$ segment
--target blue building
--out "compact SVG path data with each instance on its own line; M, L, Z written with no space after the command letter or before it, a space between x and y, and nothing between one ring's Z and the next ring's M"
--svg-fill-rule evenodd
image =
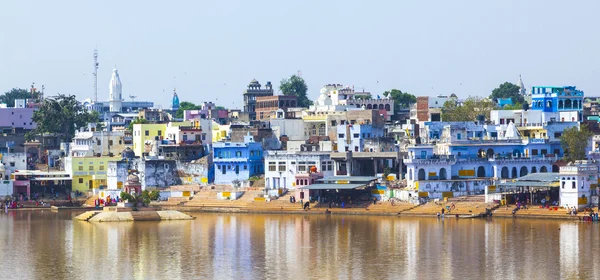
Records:
M507 105L512 105L513 103L512 98L498 98L497 101L499 107L503 107Z
M259 175L264 173L263 154L263 149L261 143L254 142L253 136L249 135L244 137L244 143L234 142L221 142L213 143L213 160L215 167L215 184L229 184L236 180L242 181L247 180L251 177Z
M531 110L541 110L545 112L577 111L579 112L581 120L581 113L583 109L584 93L583 91L579 90L574 86L533 86L531 96L532 99Z

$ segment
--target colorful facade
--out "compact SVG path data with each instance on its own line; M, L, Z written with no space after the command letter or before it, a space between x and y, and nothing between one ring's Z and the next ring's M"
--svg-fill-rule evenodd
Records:
M215 168L215 184L229 184L235 181L241 181L248 180L250 177L259 175L264 173L263 154L263 149L261 143L254 142L253 136L248 135L244 137L244 143L234 142L223 142L213 143L213 160Z
M108 162L118 160L121 158L115 157L65 157L65 171L71 175L72 179L72 191L78 191L85 192L90 191L94 188L107 187L107 178Z

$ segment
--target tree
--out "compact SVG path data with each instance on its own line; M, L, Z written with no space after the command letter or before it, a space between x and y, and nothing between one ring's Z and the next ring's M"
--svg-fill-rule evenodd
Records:
M455 100L449 100L444 103L442 110L442 121L477 121L477 116L482 115L489 120L490 116L490 111L495 108L495 104L490 100L486 98L476 97L468 97L461 105Z
M588 147L588 143L589 139L593 136L593 132L589 130L586 124L582 124L579 128L576 126L571 127L564 130L561 137L560 136L561 145L566 155L565 159L569 162L577 160L582 160L586 158L586 148Z
M519 110L523 107L521 103L516 103L514 104L509 105L505 105L499 108L502 110Z
M492 99L496 104L498 98L511 98L514 104L518 103L522 104L525 102L524 98L525 97L520 94L519 95L520 88L516 85L509 82L506 82L500 85L499 86L499 87L492 90L492 93L489 98Z
M401 90L395 89L391 89L393 90L385 91L383 94L384 96L394 100L394 108L396 112L400 110L400 108L404 108L408 107L413 104L416 103L417 100L415 96L411 94L402 92Z
M61 141L70 142L75 135L75 131L81 127L87 126L88 123L99 123L98 113L91 113L81 106L74 95L64 95L60 94L56 96L45 98L34 113L32 119L36 124L36 128L26 134L27 140L31 140L36 136L40 136L47 134L54 136L59 137Z
M129 123L128 128L126 128L130 131L133 131L133 128L134 124L146 124L151 123L148 120L140 118L137 118L135 119Z
M197 110L201 109L201 106L197 105L196 105L193 103L185 101L184 101L180 103L180 107L178 109L175 114L175 117L180 119L183 118L184 118L184 111L187 110Z
M13 89L7 92L6 92L2 95L0 95L0 103L4 103L9 107L14 107L14 103L16 99L35 99L39 98L40 93L38 91L34 91L33 94L30 90L18 88L13 88Z
M297 101L298 107L308 107L314 103L307 96L307 86L304 79L296 75L292 75L289 79L282 79L280 83L280 89L283 95L290 95L297 96Z
M372 97L371 93L357 93L354 95L354 99L361 100L367 100L372 99Z

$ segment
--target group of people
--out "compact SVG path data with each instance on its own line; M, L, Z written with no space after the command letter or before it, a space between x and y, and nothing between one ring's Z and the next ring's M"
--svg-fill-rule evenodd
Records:
M6 211L9 209L16 209L20 207L20 205L15 200L11 200L9 201L5 201L0 203L0 208L4 209Z

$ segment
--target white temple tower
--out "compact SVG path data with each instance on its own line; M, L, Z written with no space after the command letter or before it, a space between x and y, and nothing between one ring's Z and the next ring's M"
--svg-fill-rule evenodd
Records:
M122 85L119 77L118 70L115 68L113 71L111 79L109 85L109 94L110 112L120 112L122 108Z

